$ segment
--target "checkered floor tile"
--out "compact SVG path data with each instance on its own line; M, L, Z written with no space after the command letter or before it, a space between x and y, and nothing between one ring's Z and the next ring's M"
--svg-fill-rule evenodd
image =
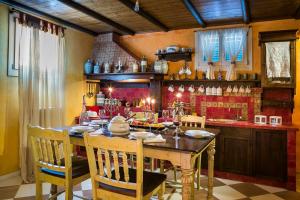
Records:
M290 191L285 190L287 189L255 184L247 183L219 178L214 178L214 196L216 200L285 200L300 200L300 193ZM30 200L35 198L35 184L21 184L20 178L19 177L7 180L0 182L0 200L5 199ZM178 174L178 182L174 182L173 178L173 174L171 171L168 175L168 180L171 181L166 184L166 191L164 197L167 200L174 200L181 199L181 194L182 190L180 182L180 174ZM78 185L73 188L74 194L88 198L92 198L91 188L91 184L90 180L87 180ZM207 187L207 176L202 176L201 183L201 189L199 190L195 189L195 199L206 199ZM43 187L43 192L45 199L49 196L50 188L50 184L44 182ZM64 194L61 194L58 199L63 200L64 198ZM158 198L154 197L151 199L155 200ZM72 199L76 200L79 199L75 197ZM195 185L196 188L196 182Z

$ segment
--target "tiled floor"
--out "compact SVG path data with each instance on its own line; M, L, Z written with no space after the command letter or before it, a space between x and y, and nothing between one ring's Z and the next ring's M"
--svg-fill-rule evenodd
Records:
M255 184L239 182L237 181L215 178L214 181L214 196L216 200L250 200L248 199L257 200L300 200L300 193L289 191L283 188L279 188ZM21 180L19 176L8 180L2 181L0 183L0 200L4 199L8 199L29 200L34 199L35 191L35 184L21 184ZM181 199L181 185L178 183L168 183L166 187L165 200L174 200ZM74 187L74 193L77 195L86 197L91 199L91 185L90 180L88 180ZM201 180L201 191L195 190L195 199L206 199L207 183L207 177L203 176ZM50 184L44 183L43 186L43 193L45 198L48 197L50 190ZM64 194L61 194L58 199L63 200L64 198ZM168 180L172 180L173 176L168 174ZM73 199L79 199L74 197ZM153 199L157 199L154 196Z

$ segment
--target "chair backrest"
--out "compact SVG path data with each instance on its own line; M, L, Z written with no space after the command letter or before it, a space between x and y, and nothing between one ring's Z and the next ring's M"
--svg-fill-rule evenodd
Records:
M117 137L96 136L92 136L85 132L84 136L84 140L86 148L90 171L93 188L96 188L97 182L103 183L110 186L133 190L136 190L136 198L141 199L143 194L142 190L143 174L143 151L142 140L131 140L123 138ZM136 182L129 182L129 172L127 154L136 154ZM121 181L119 168L122 164L123 169L124 179ZM96 159L98 160L99 171L97 170ZM112 166L114 169L114 176L112 176ZM121 159L119 164L119 158ZM113 163L113 166L110 164Z
M29 136L31 141L34 158L35 163L36 167L43 168L60 172L66 173L67 177L71 171L72 164L71 161L71 153L72 153L69 136L67 130L63 131L42 128L37 126L34 127L29 125L28 130ZM62 158L64 160L62 163Z
M199 117L201 116L188 115L186 115L181 117L181 126L190 127L205 128L205 120L206 120L205 116Z

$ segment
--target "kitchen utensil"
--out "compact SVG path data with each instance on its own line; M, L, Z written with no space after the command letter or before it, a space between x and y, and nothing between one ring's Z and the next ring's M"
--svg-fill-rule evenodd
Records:
M213 95L217 95L217 88L213 86L211 89L211 94Z
M207 86L209 87L206 87L206 95L212 95L212 91L211 87Z
M185 85L181 85L178 89L179 92L183 93L185 91L184 86Z
M232 89L230 85L229 85L226 90L226 92L231 93L232 91Z
M237 85L235 85L232 90L233 93L237 93L238 92L238 88Z
M171 85L168 87L168 91L173 92L174 92L174 87L175 86Z
M251 90L249 86L247 86L245 90L246 93L249 94L251 93Z
M205 92L205 89L203 85L200 85L199 89L198 87L198 92L203 93Z
M239 93L243 94L244 92L245 94L245 89L243 85L241 85L239 89Z
M217 89L217 96L222 96L222 88L219 86Z

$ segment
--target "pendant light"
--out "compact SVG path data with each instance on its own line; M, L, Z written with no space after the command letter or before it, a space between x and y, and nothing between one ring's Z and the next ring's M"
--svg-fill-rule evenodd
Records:
M134 9L135 12L139 12L139 0L136 0L135 6Z

